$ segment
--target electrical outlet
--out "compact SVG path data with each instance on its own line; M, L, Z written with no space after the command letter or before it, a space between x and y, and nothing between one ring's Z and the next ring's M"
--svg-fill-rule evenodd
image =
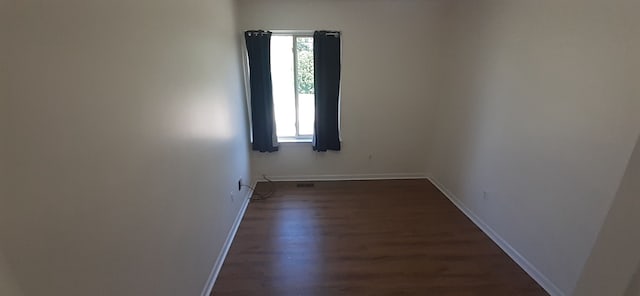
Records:
M488 200L488 193L487 191L483 191L483 195L482 196L483 200L486 200L484 201Z
M232 202L235 202L235 197L233 192L230 192L230 198Z
M238 181L238 191L241 191L242 187L242 178L239 178Z

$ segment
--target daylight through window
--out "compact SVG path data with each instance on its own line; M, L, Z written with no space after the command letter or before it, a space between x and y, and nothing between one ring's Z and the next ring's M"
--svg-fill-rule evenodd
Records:
M280 141L311 140L314 128L314 70L313 37L309 35L274 35L271 39L271 66L274 106L277 135Z

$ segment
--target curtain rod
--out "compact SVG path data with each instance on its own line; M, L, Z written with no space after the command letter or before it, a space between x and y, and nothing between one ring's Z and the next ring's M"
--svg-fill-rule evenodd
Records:
M271 32L262 30L248 30L243 32L244 34L248 34L249 36L254 35L262 35L271 34Z
M277 34L275 35L284 34L307 34L312 35L316 32L318 31L315 30L247 30L249 31L245 31L245 33L254 34ZM341 36L341 31L330 31L320 30L320 32L324 32L326 35L337 36Z
M269 30L271 31L275 34L313 34L314 32L314 30Z

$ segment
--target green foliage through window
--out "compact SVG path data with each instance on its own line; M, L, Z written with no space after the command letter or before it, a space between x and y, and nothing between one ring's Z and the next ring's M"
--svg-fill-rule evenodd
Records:
M314 94L314 71L313 48L313 37L298 37L296 41L297 66L297 75L296 79L297 85L297 92L300 94Z

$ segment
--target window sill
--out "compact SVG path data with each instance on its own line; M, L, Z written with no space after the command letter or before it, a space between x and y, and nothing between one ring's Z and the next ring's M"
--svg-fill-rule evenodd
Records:
M312 143L312 139L310 138L278 138L278 142L281 143Z

